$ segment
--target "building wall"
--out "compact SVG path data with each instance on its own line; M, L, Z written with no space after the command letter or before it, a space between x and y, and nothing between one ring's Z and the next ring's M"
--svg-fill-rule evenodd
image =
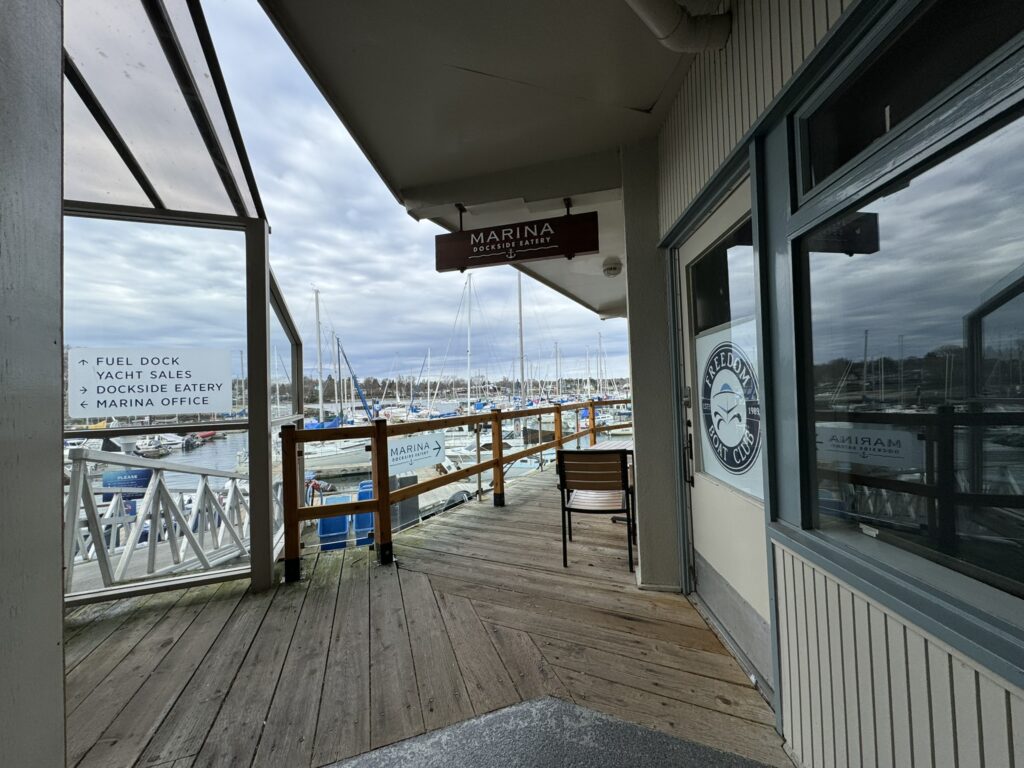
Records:
M775 550L783 732L788 748L803 766L983 766L1024 766L1024 692L976 666L950 648L776 543Z
M762 112L842 14L855 0L723 0L722 8L732 14L732 33L723 50L703 53L696 57L671 108L659 135L659 221L661 234L665 234L682 214Z
M628 325L632 387L638 545L644 556L639 573L639 584L644 588L677 591L681 589L680 507L676 469L678 465L673 398L666 395L666 388L672 380L672 363L667 351L673 343L670 310L671 300L666 258L658 249L658 224L656 215L657 149L654 139L621 148L624 215L625 219Z
M62 386L61 289L62 105L61 60L62 7L59 0L0 0L0 517L3 523L0 553L0 766L59 766L64 764L64 708L62 626Z

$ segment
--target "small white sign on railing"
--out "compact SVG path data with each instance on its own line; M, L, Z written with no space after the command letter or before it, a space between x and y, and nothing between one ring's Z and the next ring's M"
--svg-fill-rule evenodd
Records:
M68 357L68 398L69 416L79 418L117 416L147 416L181 414L204 414L232 411L232 376L229 350L198 349L71 348Z
M446 454L445 433L426 433L404 437L396 437L388 439L389 464L388 468L390 476L418 468L437 464L444 461Z

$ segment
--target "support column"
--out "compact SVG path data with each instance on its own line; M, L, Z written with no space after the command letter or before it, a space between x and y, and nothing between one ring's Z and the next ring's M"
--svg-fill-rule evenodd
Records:
M252 588L257 591L271 588L273 581L273 526L270 373L270 278L268 254L269 232L266 220L254 220L246 226L247 338L249 389L248 413L249 427L249 454L250 560Z
M3 531L0 541L0 675L0 766L63 765L65 748L63 656L62 507L62 67L62 3L17 1L0 3L0 308L0 491Z
M675 343L669 305L671 293L667 257L658 247L659 237L657 180L658 156L656 139L621 147L622 175L626 252L627 304L632 386L638 547L641 555L638 579L641 588L681 591L681 549L682 511L678 481L677 426L673 411L676 397L670 351Z

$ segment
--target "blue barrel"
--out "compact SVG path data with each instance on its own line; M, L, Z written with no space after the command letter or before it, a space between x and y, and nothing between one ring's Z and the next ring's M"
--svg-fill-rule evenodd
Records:
M347 542L350 516L345 515L334 517L318 519L318 533L320 541L321 550L331 550L344 548ZM353 501L350 494L335 494L324 498L322 503L326 505Z

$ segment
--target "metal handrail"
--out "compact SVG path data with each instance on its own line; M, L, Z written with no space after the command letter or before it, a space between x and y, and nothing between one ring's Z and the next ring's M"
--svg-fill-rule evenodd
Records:
M248 475L218 470L200 468L195 466L135 456L123 456L118 454L82 448L71 448L68 453L68 458L73 462L77 460L91 461L109 465L152 469L230 479L243 480L248 479Z
M66 430L62 433L64 438L111 438L128 437L158 434L171 434L185 432L218 431L243 431L249 429L249 420L185 423L96 429L78 429Z

